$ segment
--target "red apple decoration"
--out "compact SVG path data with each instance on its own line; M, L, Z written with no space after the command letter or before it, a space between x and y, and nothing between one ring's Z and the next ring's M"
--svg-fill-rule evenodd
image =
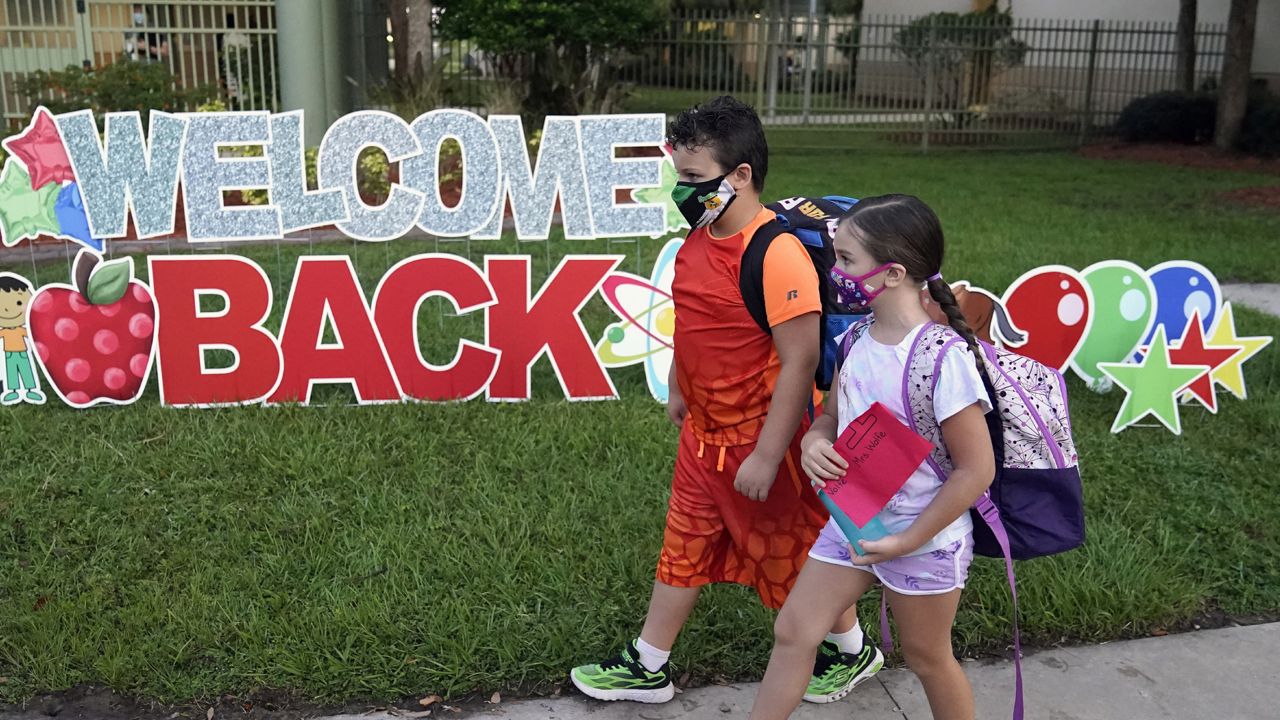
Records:
M133 278L133 261L128 258L103 263L96 253L83 249L76 258L73 273L76 285L52 284L41 287L32 299L29 312L29 329L39 361L56 392L69 406L85 408L100 404L130 404L141 395L151 367L156 312L153 296L147 286Z

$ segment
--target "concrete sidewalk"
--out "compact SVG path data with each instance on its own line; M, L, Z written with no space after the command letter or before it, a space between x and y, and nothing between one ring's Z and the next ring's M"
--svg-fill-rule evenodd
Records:
M1280 716L1280 622L1036 653L1024 658L1027 720L1263 720ZM759 686L753 684L687 690L665 705L590 702L578 696L543 700L512 701L471 713L432 713L431 718L499 718L505 720L718 720L746 718ZM796 720L926 720L932 716L919 682L906 670L890 669L859 688L846 700L826 706L803 705L792 717ZM964 664L977 696L977 717L986 720L1010 718L1014 678L1011 662L975 662ZM381 713L330 717L325 720L389 720L406 716Z
M1225 298L1239 305L1244 305L1274 315L1280 316L1280 284L1272 283L1254 283L1250 284L1228 284L1221 286Z

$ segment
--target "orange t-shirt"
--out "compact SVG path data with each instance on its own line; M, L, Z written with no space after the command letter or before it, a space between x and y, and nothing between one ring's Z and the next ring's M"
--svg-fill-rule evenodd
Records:
M15 328L6 328L0 329L0 340L2 340L2 348L4 352L25 352L27 348L25 341L27 333L26 329L22 327Z
M776 216L763 207L744 229L729 238L715 238L707 227L693 231L677 253L672 291L675 307L675 364L677 381L688 408L688 425L700 441L719 446L737 446L757 441L769 409L780 366L772 336L761 331L747 309L739 288L739 273L743 253L755 231ZM821 311L820 285L812 261L800 241L790 234L780 234L769 247L764 260L764 299L769 322L772 327L804 314Z

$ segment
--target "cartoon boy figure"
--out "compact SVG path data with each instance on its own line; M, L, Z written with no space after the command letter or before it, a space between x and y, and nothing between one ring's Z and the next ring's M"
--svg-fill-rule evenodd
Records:
M24 401L33 404L43 404L46 398L40 391L34 370L27 341L28 334L26 326L27 307L32 295L32 288L24 278L8 273L0 273L0 345L4 354L5 378L4 393L0 400L3 405L11 405ZM25 399L20 392L25 389Z

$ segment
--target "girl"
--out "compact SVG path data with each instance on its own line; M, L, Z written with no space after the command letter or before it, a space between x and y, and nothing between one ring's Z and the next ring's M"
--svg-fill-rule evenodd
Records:
M834 520L825 525L775 623L775 646L751 716L753 720L785 718L798 706L814 664L816 649L837 618L879 580L898 623L904 658L923 684L935 719L973 720L973 693L951 649L951 628L972 555L972 524L967 510L990 485L995 473L993 451L984 416L991 409L971 347L977 344L940 272L943 256L943 234L936 215L915 196L891 195L860 200L841 220L834 241L837 259L830 277L844 300L870 306L875 321L843 360L827 409L802 439L802 468L817 488L843 476L848 466L832 444L846 427L878 401L907 423L900 382L914 340L930 321L919 294L923 283L948 317L951 328L970 344L943 354L932 408L955 469L944 484L927 462L921 464L878 517L892 535L859 544L865 555L855 555Z

